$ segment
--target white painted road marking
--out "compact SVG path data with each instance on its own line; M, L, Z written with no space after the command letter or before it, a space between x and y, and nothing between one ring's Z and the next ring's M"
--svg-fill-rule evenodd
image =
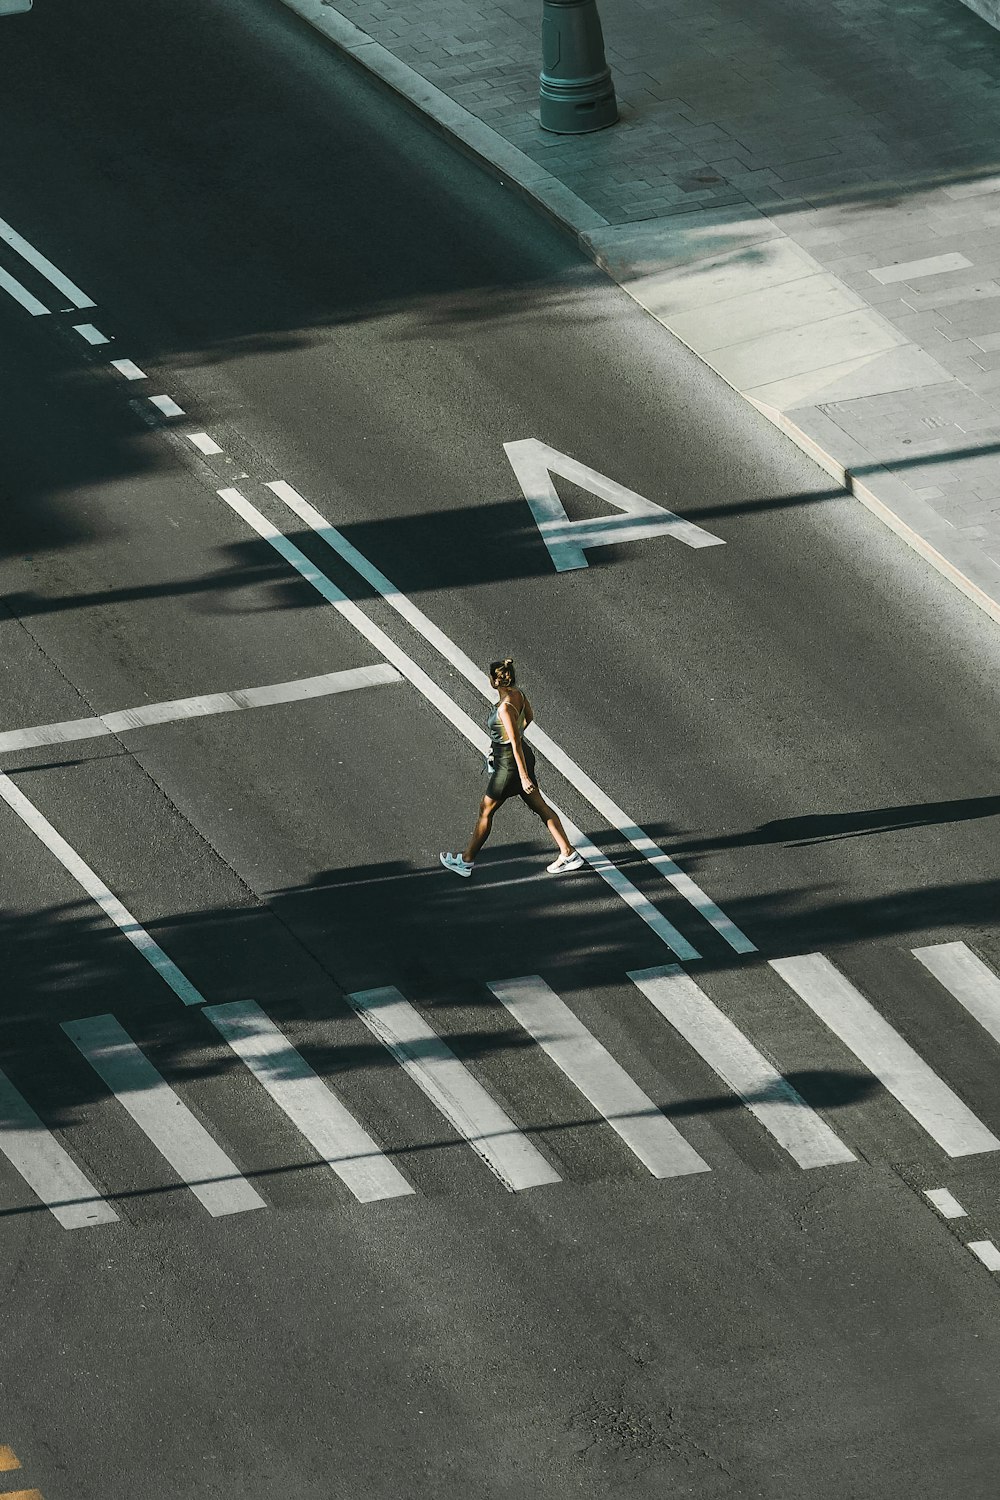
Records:
M964 1209L947 1189L925 1190L925 1196L946 1219L952 1219L967 1216Z
M544 731L532 724L525 735L575 790L655 868L737 953L756 952L756 947L700 888ZM267 486L356 572L486 699L492 702L495 694L484 672L406 596L287 482L275 481ZM675 947L678 958L691 958L693 950L686 954Z
M207 456L217 454L223 451L219 444L205 432L188 433L189 440L198 451Z
M984 1240L983 1241L969 1242L967 1246L991 1272L1000 1270L1000 1252L991 1240Z
M74 326L74 331L78 332L88 343L94 346L108 344L111 340L92 324L87 323Z
M146 1136L213 1217L262 1208L266 1205L224 1151L171 1088L111 1014L62 1024L66 1033Z
M168 395L149 396L148 400L164 415L172 417L185 415L184 410Z
M411 1078L481 1157L508 1189L517 1191L562 1180L557 1173L413 1007L391 986L353 993L346 997L367 1026L404 1068Z
M143 380L149 377L130 359L111 360L111 365L129 381Z
M7 244L67 298L77 308L95 307L95 303L55 266L5 221L0 218L0 239Z
M914 956L941 983L996 1041L1000 1043L1000 980L962 941L912 949Z
M424 671L327 578L297 547L233 487L216 492L357 630L397 668L480 753L485 753L490 743L488 735L432 681ZM562 809L556 807L570 840L588 860L594 869L679 958L691 960L699 957L697 951L669 922L585 836Z
M647 1095L556 994L537 974L488 983L492 992L602 1116L653 1176L659 1179L708 1171L709 1167Z
M557 572L589 567L584 550L665 535L671 536L692 548L725 545L722 539L534 438L503 443L509 461ZM598 520L570 521L552 481L551 474L557 474L606 502L623 514Z
M915 1051L822 954L813 954L771 961L771 965L832 1032L840 1038L950 1157L955 1157L1000 1149L999 1141Z
M736 1093L775 1140L803 1169L856 1160L855 1156L824 1121L685 972L675 965L630 972L628 976L659 1012L725 1083Z
M206 1007L205 1014L287 1117L361 1203L411 1194L414 1190L345 1106L255 1002L244 1001Z
M0 1150L38 1198L66 1230L118 1221L118 1215L101 1196L5 1075L0 1071Z
M248 688L140 706L90 718L32 727L0 733L0 753L64 743L210 715L229 713L349 692L402 681L401 674L387 663L378 663L371 666L346 670L255 688Z
M0 288L6 292L18 303L34 316L47 315L51 310L36 297L15 278L0 267Z
M104 883L12 781L6 773L0 773L0 796L29 829L55 856L68 872L100 906L109 918L186 1005L201 1005L203 997L149 934Z

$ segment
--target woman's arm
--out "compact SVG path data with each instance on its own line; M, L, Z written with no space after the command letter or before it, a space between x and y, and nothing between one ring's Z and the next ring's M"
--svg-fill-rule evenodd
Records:
M499 708L498 716L507 733L519 774L523 791L528 792L533 790L535 785L528 771L523 752L520 729L509 703L505 701Z

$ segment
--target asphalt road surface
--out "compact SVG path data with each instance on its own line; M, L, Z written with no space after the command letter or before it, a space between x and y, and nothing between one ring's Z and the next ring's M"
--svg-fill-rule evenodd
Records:
M4 1477L52 1500L619 1497L993 1497L1000 1449L996 1401L1000 1019L997 629L596 273L555 231L268 0L40 1L31 15L0 23L0 831L3 837L0 1158L4 1443L22 1466ZM589 853L584 870L556 880L546 833L520 803L505 808L469 882L439 868L438 850L462 847L484 784L477 742L487 707L475 671L512 655L539 721L539 779ZM504 445L532 440L594 472L553 481L569 520L603 523L573 569L559 571ZM593 473L701 528L631 538Z

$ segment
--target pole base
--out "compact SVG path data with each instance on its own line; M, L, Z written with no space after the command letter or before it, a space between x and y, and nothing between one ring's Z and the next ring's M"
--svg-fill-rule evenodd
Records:
M555 133L572 134L592 132L614 124L619 117L613 81L605 56L603 38L596 0L543 0L542 37L542 70L540 76L539 116L542 128Z

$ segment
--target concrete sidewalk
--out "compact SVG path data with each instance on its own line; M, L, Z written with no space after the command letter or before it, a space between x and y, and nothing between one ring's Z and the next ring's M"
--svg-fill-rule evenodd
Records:
M621 123L591 136L563 137L541 132L537 119L540 19L539 0L284 0L289 5L556 218L629 293L999 621L1000 605L1000 34L957 0L741 0L600 0L605 39L622 109Z

